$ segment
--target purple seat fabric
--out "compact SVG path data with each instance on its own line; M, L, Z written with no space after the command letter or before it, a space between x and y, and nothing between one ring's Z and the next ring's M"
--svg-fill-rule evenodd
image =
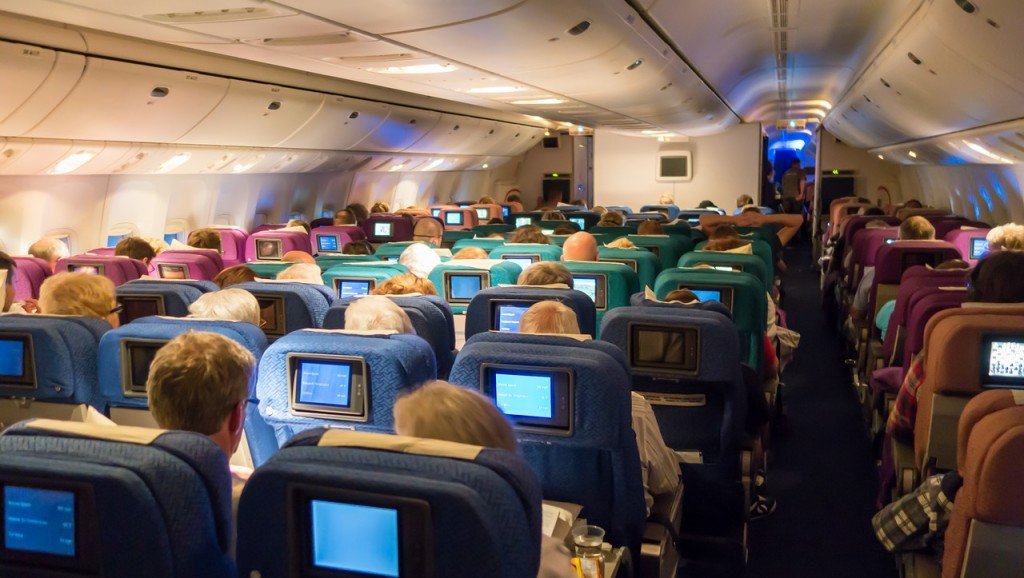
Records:
M946 236L952 231L958 230L964 227L983 229L987 232L991 227L988 223L964 218L959 216L944 218L933 221L933 226L935 229L935 239L946 239Z
M368 219L361 224L361 228L366 236L366 240L372 243L397 242L409 241L413 239L413 222L408 216L388 213L376 213L371 215ZM388 222L393 224L391 236L381 236L375 234L375 224Z
M302 251L308 253L310 250L310 236L304 232L290 231L265 230L251 234L246 242L245 257L246 262L250 262L259 260L256 253L256 241L263 239L277 239L281 240L281 256L290 251Z
M850 217L844 225L842 237L844 246L848 250L852 250L852 245L859 232L865 230L868 223L875 221L882 221L891 227L899 226L900 221L896 217L890 216L858 216Z
M943 238L958 248L963 256L963 259L973 266L977 264L978 259L971 259L971 248L972 240L978 238L985 238L991 229L987 228L975 228L965 229L957 228L946 232Z
M892 359L894 353L899 351L906 335L906 326L911 303L915 294L924 289L939 287L965 287L967 274L967 270L936 270L922 266L913 266L903 274L898 291L895 308L892 313L883 345L883 358L887 360Z
M113 281L116 286L141 277L147 274L148 270L147 266L140 261L126 257L91 255L87 254L65 258L58 261L56 272L61 272L82 267L91 267L97 269L105 276Z
M864 229L852 239L853 243L853 252L850 263L850 267L846 274L847 281L846 286L855 289L858 285L863 274L864 268L875 266L875 259L878 249L884 245L886 239L894 239L898 237L898 230L895 226L886 228Z
M270 231L279 229L284 228L288 225L284 224L268 224L263 224L256 227L252 230L251 234L253 234L266 231Z
M17 270L14 276L13 284L15 292L15 301L21 301L28 298L38 299L40 288L45 279L52 275L49 263L42 259L28 256L20 257L13 257Z
M221 257L215 250L166 250L151 261L151 268L157 277L172 279L180 279L173 272L165 269L176 267L184 267L185 278L197 280L213 280L223 268L223 263Z
M935 264L951 259L960 259L960 254L956 247L944 241L902 241L892 244L885 244L879 248L875 256L875 274L869 298L868 312L875 312L879 285L898 285L905 270L904 261L915 256L927 254L933 258Z
M222 251L220 256L221 260L221 269L242 264L244 263L246 241L249 235L244 230L232 227L216 228L221 238Z
M115 256L115 247L100 247L99 248L95 248L88 251L87 254L93 255L108 256Z
M333 217L324 217L318 218L310 222L310 228L313 229L329 226L333 226Z
M337 252L341 252L345 244L355 239L350 235L350 231L357 230L360 232L361 237L366 237L362 233L361 229L352 226L336 227L332 225L319 227L310 233L311 243L311 253L314 255L321 252L318 245L318 236L327 235L338 235L338 241Z

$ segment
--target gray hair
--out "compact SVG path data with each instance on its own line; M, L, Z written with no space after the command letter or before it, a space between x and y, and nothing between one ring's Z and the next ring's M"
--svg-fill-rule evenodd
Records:
M242 289L230 288L204 294L189 306L190 317L198 318L248 322L258 326L261 320L260 309L257 299L250 293Z
M413 333L411 321L407 313L386 296L366 296L357 299L348 306L345 313L345 328L351 330L369 330L392 331L409 334Z

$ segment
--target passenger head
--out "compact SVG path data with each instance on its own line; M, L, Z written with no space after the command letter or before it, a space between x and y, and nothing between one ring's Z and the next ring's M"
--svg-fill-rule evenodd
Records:
M257 326L261 325L260 307L256 298L250 293L242 289L230 289L230 288L203 294L188 307L190 317L228 321L234 321L247 322Z
M252 282L256 279L256 275L254 271L243 265L236 265L223 270L215 276L213 280L221 290L238 284Z
M141 239L148 243L153 249L156 256L158 256L163 252L169 249L170 247L168 243L162 239L153 237L141 237Z
M611 248L626 249L633 249L637 246L630 240L626 237L621 237L616 239L611 242L606 244L606 246Z
M565 216L561 211L555 210L550 210L542 213L542 220L549 221L565 221L567 220Z
M739 238L740 236L738 232L734 226L730 224L725 225L720 225L713 228L708 234L709 240L718 239Z
M980 260L968 276L968 291L967 300L973 302L998 303L1024 303L1024 279L1020 274L1024 269L1024 253L1012 251L998 251L987 255Z
M188 237L187 242L188 245L195 248L210 249L220 252L222 251L221 237L218 231L212 228L203 228L191 232Z
M989 231L986 237L989 243L989 251L1024 251L1024 225L1010 223L1000 226L998 226Z
M605 207L601 206L594 206L591 210L591 212L597 213L598 215L603 217L608 211Z
M43 283L40 289L39 305L40 313L51 315L66 315L92 317L107 320L115 329L119 324L114 282L103 276L78 272L63 272L47 278Z
M0 312L8 312L15 299L14 280L16 273L16 264L13 258L4 252L0 252L0 271L6 272L6 278L4 286L4 294L0 296L4 300L0 304Z
M736 204L736 208L741 208L745 206L755 204L753 199L750 195L744 194L737 197Z
M370 214L383 213L390 213L390 207L387 203L380 201L373 203L370 209Z
M642 222L638 227L637 234L642 235L664 235L665 233L664 229L661 223L655 220L651 219Z
M377 285L371 292L372 295L400 295L413 294L434 295L438 295L435 285L428 279L418 277L411 273L404 273L390 278L382 283Z
M349 211L345 209L341 209L336 212L333 219L334 226L343 226L356 225L355 216Z
M575 312L563 303L557 301L550 300L538 302L532 305L521 315L519 329L519 333L554 334L579 334L580 330Z
M934 240L935 234L935 230L931 223L923 217L919 216L913 216L905 220L900 224L899 231L899 240Z
M297 263L316 264L315 258L308 252L297 250L293 250L285 253L282 257L282 262L291 263Z
M311 227L307 221L300 219L292 219L287 222L286 227L302 227L308 235L311 231Z
M417 242L410 245L402 252L399 258L399 264L403 265L414 275L421 278L427 278L432 270L439 264L441 260L437 253L425 244Z
M690 304L700 302L699 298L689 289L677 289L668 293L663 300L663 301L667 303L671 302L675 303Z
M452 257L453 260L474 259L488 259L488 253L481 248L477 247L465 247L456 252Z
M596 239L592 234L585 232L577 232L569 237L563 245L562 261L598 261L598 251Z
M507 203L522 203L521 195L517 192L510 191L506 194L505 201Z
M413 332L411 321L407 313L387 297L379 295L371 295L355 299L345 310L345 329L351 330L374 331L391 331L408 334Z
M353 215L356 220L356 224L363 222L369 217L369 211L366 206L360 203L354 203L347 206L346 210Z
M373 255L373 249L371 244L365 240L357 240L351 241L345 244L342 249L342 254L347 255Z
M420 218L415 224L413 231L413 240L422 243L430 243L436 246L441 246L444 228L440 221L432 217Z
M866 206L859 209L857 214L863 216L885 216L885 211L879 207L871 206Z
M922 204L919 200L911 199L904 203L903 208L910 209L917 209L924 208Z
M143 239L136 237L125 237L116 244L114 255L128 257L142 262L148 264L156 255L155 251L151 245Z
M568 223L560 224L553 229L552 234L558 236L563 236L570 235L578 231L580 229Z
M478 204L496 204L495 200L493 197L489 196L484 196L479 199Z
M59 239L54 237L44 237L31 245L28 249L28 253L34 257L48 262L50 266L51 271L54 271L57 263L60 259L68 257L70 254L69 250L65 243Z
M486 224L491 225L501 225L505 223L504 219L500 217L493 217L488 220Z
M675 203L673 195L669 194L661 194L658 200L658 204L663 205L674 205Z
M966 261L962 259L950 259L941 263L935 267L935 270L967 270L971 268L970 264Z
M600 220L596 225L600 227L619 227L624 226L625 218L623 214L616 211L608 211L603 214Z
M393 410L395 432L400 435L461 443L516 452L517 448L514 431L508 420L493 402L478 392L467 388L457 387L443 381L433 381L425 384L396 401Z
M544 285L563 284L573 288L573 282L572 275L564 265L556 262L541 261L530 265L521 272L517 280L517 285Z
M754 213L761 214L761 209L757 206L753 205L749 205L742 208L741 214L749 214Z
M150 410L159 427L164 429L189 431L209 436L230 457L237 449L241 438L251 379L256 364L252 354L233 340L215 333L201 332L188 332L173 339L159 349L150 366L147 387Z
M704 209L713 208L717 208L717 206L712 201L708 200L703 200L699 203L697 208Z
M322 272L319 266L314 264L302 263L298 263L279 272L276 279L282 281L289 281L300 282L319 285L323 285Z
M539 226L533 225L525 225L514 230L509 238L509 243L518 243L549 244L548 238L544 235L543 231Z
M709 240L701 250L711 252L723 252L734 251L743 247L751 246L749 241L745 241L738 237L732 238L722 238Z

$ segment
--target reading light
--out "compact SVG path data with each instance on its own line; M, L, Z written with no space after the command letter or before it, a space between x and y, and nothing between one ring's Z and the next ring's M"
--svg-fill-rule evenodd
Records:
M643 59L638 58L626 67L626 70L631 71L637 68L643 64Z
M561 104L565 102L563 99L553 98L544 98L542 99L535 99L519 100L513 101L509 104L518 105L552 105Z
M467 92L477 94L501 94L521 91L525 88L518 86L492 86L490 87L478 87L469 89Z
M49 172L52 174L65 174L76 170L94 157L96 153L90 152L77 152L67 156L57 163L54 168Z
M458 68L448 63L444 64L430 63L432 64L423 64L404 66L393 66L378 68L367 68L366 70L370 72L385 74L425 74L446 73L455 71Z
M444 159L432 159L426 166L423 170L430 170L435 168L444 163Z
M964 140L963 142L971 149L991 159L1004 164L1013 164L1013 161L1004 157L998 155L990 151L982 145Z
M655 129L650 129L648 130L643 130L642 129L641 134L648 135L660 135L668 133L669 132L665 130Z
M389 172L393 172L401 170L405 167L405 162L394 165L392 165L388 170Z
M912 158L917 158L917 156L916 152L911 150L911 151L908 152L908 156Z
M231 170L235 173L241 173L247 171L265 158L265 154L261 154L251 161L247 163L238 163L234 164Z
M155 173L167 173L179 167L188 161L191 157L191 153L185 152L183 153L178 153L157 167Z
M489 165L486 163L485 162L482 166L483 169L485 169L489 168Z
M884 155L880 154L877 155L880 160L885 160L885 159Z

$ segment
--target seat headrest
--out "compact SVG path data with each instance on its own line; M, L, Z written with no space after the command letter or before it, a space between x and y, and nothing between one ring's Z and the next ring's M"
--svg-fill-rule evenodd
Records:
M928 322L925 331L925 352L926 374L934 392L955 395L974 395L980 389L982 370L982 337L989 334L1002 334L1014 336L1024 336L1024 308L998 307L975 309L968 308L948 309L937 314Z

